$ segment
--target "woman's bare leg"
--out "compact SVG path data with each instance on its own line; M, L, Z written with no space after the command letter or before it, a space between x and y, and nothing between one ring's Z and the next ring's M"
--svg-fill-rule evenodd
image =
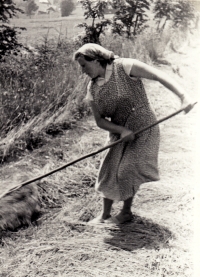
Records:
M102 214L102 219L104 219L104 220L109 218L110 217L112 216L110 215L111 211L113 202L113 200L107 198L103 198L103 207L102 212L101 216Z
M111 213L112 206L113 202L114 201L106 198L103 198L103 203L102 210L101 214L89 222L92 223L104 223L104 219L105 220L111 217L110 213Z

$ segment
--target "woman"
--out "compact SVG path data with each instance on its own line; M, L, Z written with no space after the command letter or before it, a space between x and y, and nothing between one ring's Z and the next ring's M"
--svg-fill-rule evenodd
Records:
M172 79L163 72L137 60L133 59L115 57L114 53L96 44L88 43L83 46L76 52L74 57L80 65L83 73L85 73L91 78L86 97L91 106L97 126L110 132L110 142L116 141L117 139L122 138L122 142L108 150L101 164L98 178L95 188L103 198L103 206L102 213L96 218L91 221L91 223L106 223L110 222L123 223L132 219L131 205L135 194L142 183L155 181L159 180L158 163L159 139L159 127L155 126L143 132L139 135L135 137L134 132L157 121L155 115L149 103L141 78L144 78L158 81L178 96L185 107L187 112L193 107L189 104L189 100L182 88ZM123 207L120 213L114 217L111 217L111 210L113 201L123 201Z

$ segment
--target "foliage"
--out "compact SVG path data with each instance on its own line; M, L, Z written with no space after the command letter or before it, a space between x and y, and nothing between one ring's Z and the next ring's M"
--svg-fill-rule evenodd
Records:
M146 11L150 9L150 1L144 0L129 0L123 1L125 0L100 1L82 0L80 2L85 10L85 14L84 12L85 19L91 18L93 23L89 24L85 23L80 24L77 26L85 28L85 35L83 38L83 43L91 42L100 44L100 37L104 32L109 25L113 26L112 27L112 32L119 35L125 35L129 38L138 34L146 27L148 27L144 24L148 21ZM113 20L105 19L104 16L108 11L110 6L112 7L111 11L115 13ZM96 23L97 19L99 21Z
M33 12L35 12L38 8L38 7L35 2L34 0L29 0L26 6L26 7L25 11L28 16L31 16Z
M75 9L75 5L73 1L74 0L65 0L61 1L60 7L61 9L61 16L64 17L69 16L74 9Z
M20 47L22 47L22 44L18 42L17 37L18 34L20 33L19 30L23 30L26 28L21 28L11 27L8 25L10 19L16 16L18 12L23 13L23 11L19 8L17 8L15 3L11 0L1 0L0 3L0 61L3 60L4 56L14 52L16 56L18 52Z
M147 27L145 24L148 21L146 11L150 9L150 2L152 1L143 0L137 1L139 0L125 0L127 1L119 0L113 0L113 7L118 10L116 10L113 20L112 29L113 33L115 33L119 35L124 35L124 34L129 38L138 34L141 33L142 30Z
M184 28L182 29L186 28L186 29L190 27L191 22L195 19L195 13L194 8L191 2L186 0L180 0L175 6L175 8L173 14L173 26L175 27Z
M168 44L171 39L172 33L168 30L161 33L155 30L156 29L146 28L142 33L138 34L136 39L132 40L128 38L121 36L117 36L113 34L109 34L102 39L102 44L106 48L111 50L117 55L121 57L130 58L134 58L144 62L148 64L164 62L164 58L165 52L168 48ZM175 40L181 46L181 40L177 41L179 35L177 31Z
M82 39L82 43L88 43L88 42L100 44L100 36L105 33L104 32L107 26L111 24L110 20L104 18L105 12L110 1L104 1L100 0L96 1L88 0L83 0L79 2L81 3L83 8L85 9L84 16L86 20L90 18L92 19L92 23L90 24L84 23L78 24L78 27L84 28L85 30L85 34Z
M195 13L194 8L191 2L190 1L182 0L175 2L169 2L166 0L157 0L154 7L154 14L155 12L154 18L157 22L157 29L162 31L165 27L167 22L171 22L172 26L172 27L176 27L184 29L186 29L190 28L191 22L194 21L195 17Z
M68 95L74 86L78 78L76 70L71 60L72 53L74 49L72 45L63 42L58 45L54 43L50 43L47 38L41 45L37 46L35 50L24 55L13 57L13 56L6 58L6 62L0 64L0 73L1 77L0 92L0 100L1 104L0 111L1 116L0 121L0 130L1 134L6 133L11 129L42 113L47 108L53 112L66 103Z

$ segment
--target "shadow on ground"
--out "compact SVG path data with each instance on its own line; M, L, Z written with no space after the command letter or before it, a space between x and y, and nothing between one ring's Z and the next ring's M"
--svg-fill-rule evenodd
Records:
M173 236L170 230L149 220L136 215L132 222L126 224L120 225L116 228L111 229L110 232L111 237L103 239L105 243L110 245L115 248L120 248L127 251L131 251L143 248L148 249L152 249L169 248L169 241Z

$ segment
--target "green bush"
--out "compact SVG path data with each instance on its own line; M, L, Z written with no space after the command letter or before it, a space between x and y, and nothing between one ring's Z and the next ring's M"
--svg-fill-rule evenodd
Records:
M153 8L154 15L154 19L157 23L157 29L162 31L165 27L167 22L171 22L172 27L176 28L180 28L184 30L186 30L190 28L191 27L191 23L195 21L195 10L192 1L182 0L172 2L165 0L157 0L155 3L154 10Z
M111 24L111 20L107 19L104 18L106 10L108 6L108 1L99 0L101 1L83 0L81 0L80 3L85 11L84 16L85 20L90 19L91 19L91 23L87 24L86 22L79 24L78 23L78 27L86 29L84 30L85 34L81 37L80 38L80 44L90 43L94 43L101 44L100 39L100 38L104 33L105 35L105 31L110 24Z
M116 9L114 17L113 16L112 29L113 33L115 33L119 35L126 35L126 37L130 38L135 36L140 33L147 27L148 18L147 11L150 9L151 1L143 0L138 1L132 0L128 0L124 1L120 0L113 0L113 7Z
M2 81L0 85L0 101L2 105L0 107L0 132L5 134L14 127L24 124L29 120L40 114L47 109L53 114L59 107L64 106L67 102L68 97L76 85L79 73L77 65L72 60L72 56L74 49L73 45L67 42L63 43L58 46L57 44L44 41L42 45L34 47L36 48L34 52L19 56L13 56L7 57L6 61L0 64L0 73Z
M28 16L31 16L33 12L35 12L38 8L38 7L35 2L34 0L28 0L27 3L26 8L25 6L25 11Z
M0 1L0 63L4 58L5 56L10 54L13 53L16 55L18 54L20 48L24 47L23 46L22 44L18 42L18 35L20 34L20 30L25 30L25 28L21 28L9 26L10 20L11 19L17 16L17 13L24 13L22 12L24 11L19 8L17 8L16 4L11 0L3 0L5 1Z
M64 17L69 16L75 8L75 4L74 4L73 0L62 0L60 5L61 11L61 16Z

